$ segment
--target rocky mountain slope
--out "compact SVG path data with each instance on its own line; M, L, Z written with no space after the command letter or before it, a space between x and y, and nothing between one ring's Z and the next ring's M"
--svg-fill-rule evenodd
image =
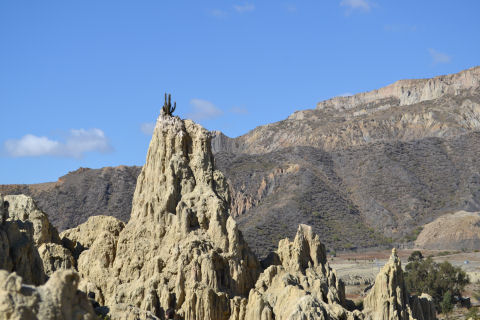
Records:
M285 120L259 127L240 137L231 140L220 132L214 133L212 144L216 165L226 175L232 197L231 210L252 249L262 257L275 248L279 240L286 236L294 237L297 223L306 223L312 226L329 248L336 249L373 246L414 240L421 227L443 214L461 210L480 211L480 165L477 159L480 149L480 66L456 74L429 79L402 80L384 88L348 97L338 97L319 103L315 109L298 111ZM53 224L61 230L78 225L94 214L112 215L128 223L135 182L141 167L118 167L92 170L80 169L61 178L58 182L35 185L18 185L0 186L0 192L7 194L29 194L36 200L40 208L50 214Z
M454 213L442 215L433 221L425 225L415 242L415 246L422 249L453 250L460 250L464 249L473 250L477 250L480 246L480 212L473 212L459 211Z
M372 289L366 298L364 310L359 310L345 298L344 285L329 266L324 245L309 226L299 225L294 240L283 239L262 266L250 250L229 211L230 193L223 174L215 169L209 132L193 122L163 113L157 121L145 164L138 178L132 204L131 218L126 225L114 217L95 216L77 227L58 234L32 200L24 195L10 196L5 201L0 193L0 247L2 251L0 269L0 319L95 319L93 313L113 320L134 319L165 319L166 314L174 314L174 319L193 320L270 320L274 319L389 320L434 320L433 304L429 297L410 297L406 290L400 261L393 250L389 263L382 269ZM40 248L46 245L59 249L45 251L52 254L40 255ZM30 277L36 286L22 284ZM33 257L37 262L34 266L28 259Z
M233 197L232 210L248 241L263 255L276 239L272 239L272 233L293 236L292 220L311 224L329 247L338 248L414 240L419 228L444 213L459 210L479 210L480 198L480 166L476 158L479 151L480 125L480 66L452 75L422 80L403 80L381 89L348 97L340 97L319 103L316 109L296 112L286 120L256 128L242 137L231 139L216 131L213 143L218 166L227 176Z

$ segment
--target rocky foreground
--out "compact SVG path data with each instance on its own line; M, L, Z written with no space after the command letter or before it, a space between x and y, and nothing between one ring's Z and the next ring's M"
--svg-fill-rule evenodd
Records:
M366 297L362 311L346 299L343 284L329 266L324 245L309 226L299 225L293 241L281 240L276 251L260 263L246 243L234 220L229 214L230 191L222 172L215 170L209 132L193 122L162 114L158 119L143 169L138 178L132 205L131 218L127 224L113 217L93 216L85 223L59 234L30 198L22 195L8 196L0 200L0 307L0 319L94 319L99 315L117 319L165 319L166 311L173 311L176 319L260 320L283 319L436 319L433 304L429 296L411 297L406 291L399 259L394 250L390 260L380 272L373 287Z

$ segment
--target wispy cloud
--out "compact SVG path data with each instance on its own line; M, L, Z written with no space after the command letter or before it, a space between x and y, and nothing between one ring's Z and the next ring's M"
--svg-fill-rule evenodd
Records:
M214 10L210 10L209 13L210 15L216 18L226 18L228 15L226 11L219 9L212 9Z
M296 5L292 4L286 4L285 7L288 12L293 13L297 12L297 9Z
M98 129L71 129L64 142L53 140L44 136L36 136L32 134L28 134L19 139L13 139L5 141L4 146L5 150L10 157L15 157L59 156L77 158L81 158L86 152L98 152L105 153L110 152L114 149L110 145L107 138L102 130Z
M428 50L432 59L432 61L434 65L436 64L449 63L451 60L451 56L448 55L444 53L438 51L434 49L431 48Z
M187 114L187 117L197 121L215 118L223 115L223 111L215 106L212 102L205 100L195 98L190 101L191 107L192 105L193 112Z
M345 7L347 11L345 12L348 14L352 13L354 11L358 11L367 12L371 11L372 7L372 3L366 0L343 0L340 2L340 6Z
M241 13L250 12L255 10L255 5L250 3L245 3L241 5L237 5L239 4L233 6L235 10L239 13Z
M234 114L241 115L245 115L249 113L247 109L242 107L238 107L235 106L231 108L230 107L229 111Z
M146 135L151 136L153 133L155 127L155 123L149 122L145 123L142 123L140 126L140 130Z
M339 97L346 97L354 95L353 94L349 92L345 92L345 93L339 95Z

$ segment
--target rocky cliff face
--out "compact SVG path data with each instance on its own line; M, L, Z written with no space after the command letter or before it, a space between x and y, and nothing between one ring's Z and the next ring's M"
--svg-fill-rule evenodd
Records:
M228 139L219 133L215 134L218 140L213 142L218 151L254 154L264 153L294 146L308 146L317 147L327 150L336 150L347 147L363 145L374 142L399 141L407 141L431 137L450 137L480 128L480 102L479 98L480 80L480 66L459 73L430 79L412 80L402 80L381 89L346 97L338 97L319 103L316 109L295 112L288 119L256 128L248 133L235 139Z
M214 169L209 132L189 120L183 121L176 117L160 116L151 141L145 166L139 176L133 200L131 219L117 235L104 231L79 257L78 267L86 288L94 288L107 306L121 303L135 306L159 316L168 308L174 306L178 315L185 319L229 319L230 313L231 298L246 296L256 280L259 266L255 256L251 253L237 228L234 220L228 215L229 205L229 194L223 175Z

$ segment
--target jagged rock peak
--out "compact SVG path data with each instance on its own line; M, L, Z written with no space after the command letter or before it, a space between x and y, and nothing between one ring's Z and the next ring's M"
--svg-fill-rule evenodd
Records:
M311 227L300 223L294 241L290 242L287 237L279 242L278 255L283 266L288 270L304 272L309 267L323 266L326 262L326 253L325 246L321 243L318 235L314 233Z
M267 268L260 276L255 286L250 292L245 312L245 320L296 319L362 319L362 314L358 311L350 312L345 307L345 293L343 284L336 276L335 271L331 269L326 261L325 249L318 236L313 234L312 227L305 225L300 225L295 238L291 243L288 239L280 240L277 259L273 258L273 264Z
M130 305L158 316L163 316L164 311L171 307L183 319L212 319L227 320L234 311L232 301L245 298L257 279L260 264L248 247L229 212L229 199L227 184L222 174L215 170L210 143L210 133L202 127L189 120L162 114L158 118L147 155L146 162L138 178L133 200L131 219L118 234L114 234L104 226L97 230L100 234L79 257L78 268L82 278L80 288L95 292L100 302L108 306L121 304Z
M398 100L398 105L408 105L424 101L435 99L445 95L456 95L463 90L470 90L480 87L480 67L478 66L454 74L438 76L430 79L421 79L401 80L380 89L348 96L337 97L317 103L317 109L324 109L331 108L337 110L346 110L355 108L361 104L365 104L384 99L393 98Z
M401 265L401 261L397 254L395 247L387 264L381 270L377 276L374 285L368 294L364 301L364 312L366 320L405 320L416 319L431 320L435 319L433 301L424 295L421 297L420 301L416 301L415 296L410 297L405 284ZM415 302L415 312L412 312L410 301Z

